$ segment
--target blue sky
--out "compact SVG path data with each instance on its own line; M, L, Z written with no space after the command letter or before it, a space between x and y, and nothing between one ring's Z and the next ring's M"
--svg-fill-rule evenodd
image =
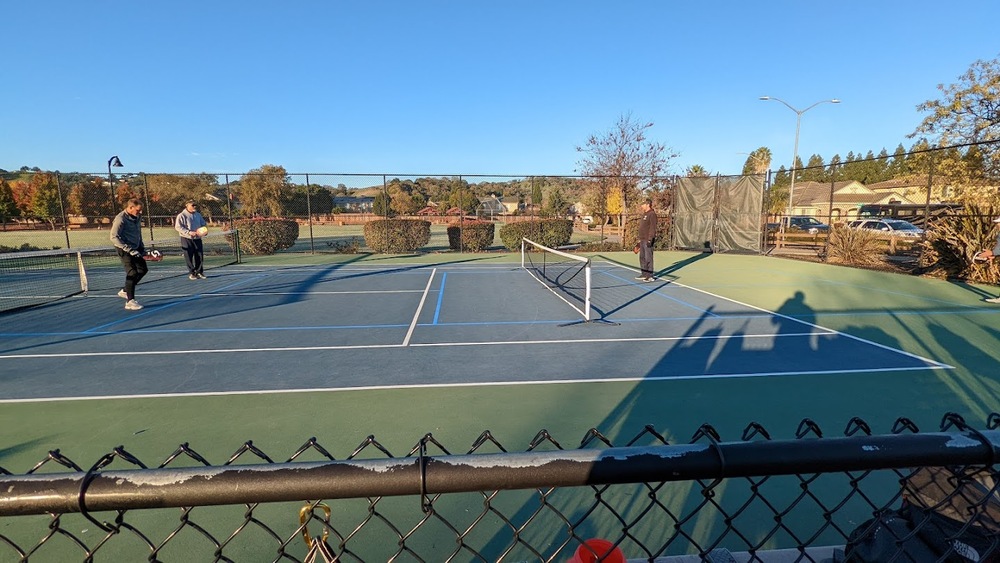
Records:
M38 167L46 170L102 172L110 155L120 155L125 172L244 172L267 163L284 166L289 173L489 174L575 174L588 135L608 131L622 113L654 124L649 136L680 153L670 172L681 173L694 163L723 174L739 174L747 153L763 145L773 150L775 168L792 160L796 114L779 103L759 101L762 94L781 98L800 110L821 99L840 98L840 105L822 104L802 115L800 158L895 149L922 120L915 105L940 96L936 85L953 83L975 60L1000 57L1000 41L987 22L1000 21L1000 1L972 0L957 8L934 1L682 1L654 0L342 1L174 0L168 2L39 0L5 3L0 59L5 79L0 92L0 168Z

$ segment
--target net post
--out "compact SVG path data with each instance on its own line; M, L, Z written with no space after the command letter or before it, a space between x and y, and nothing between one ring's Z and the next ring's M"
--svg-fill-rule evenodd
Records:
M81 292L86 293L88 292L89 285L88 282L86 272L82 255L82 251L77 250L76 254L77 258L77 263L80 280L80 286Z
M526 243L524 237L522 237L521 244L521 268L524 269L525 267L525 261Z
M584 317L588 323L591 319L591 292L592 288L591 277L591 263L589 259L584 269L585 281Z

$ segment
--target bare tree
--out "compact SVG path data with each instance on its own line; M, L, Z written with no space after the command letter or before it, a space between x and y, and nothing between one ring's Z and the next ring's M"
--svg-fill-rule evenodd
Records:
M646 191L658 187L663 180L661 176L668 169L669 161L679 155L661 143L648 140L647 133L654 123L637 120L630 113L621 115L613 127L607 132L591 135L584 146L576 148L583 155L579 163L581 174L600 180L596 183L605 191L603 200L607 202L606 209L608 213L619 215L619 223L623 224L625 213L637 204L639 197Z

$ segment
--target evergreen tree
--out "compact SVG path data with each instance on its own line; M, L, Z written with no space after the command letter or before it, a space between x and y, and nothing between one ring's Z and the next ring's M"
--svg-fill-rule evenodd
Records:
M384 191L380 191L375 195L373 203L373 213L379 216L388 217L392 216L393 214L391 207L392 199L388 193Z

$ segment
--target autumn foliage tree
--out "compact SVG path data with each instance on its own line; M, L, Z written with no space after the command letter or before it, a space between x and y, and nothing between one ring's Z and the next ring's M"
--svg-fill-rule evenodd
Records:
M11 219L20 216L20 210L17 205L12 188L5 179L0 178L0 224L2 224L4 230L6 230L7 222Z

